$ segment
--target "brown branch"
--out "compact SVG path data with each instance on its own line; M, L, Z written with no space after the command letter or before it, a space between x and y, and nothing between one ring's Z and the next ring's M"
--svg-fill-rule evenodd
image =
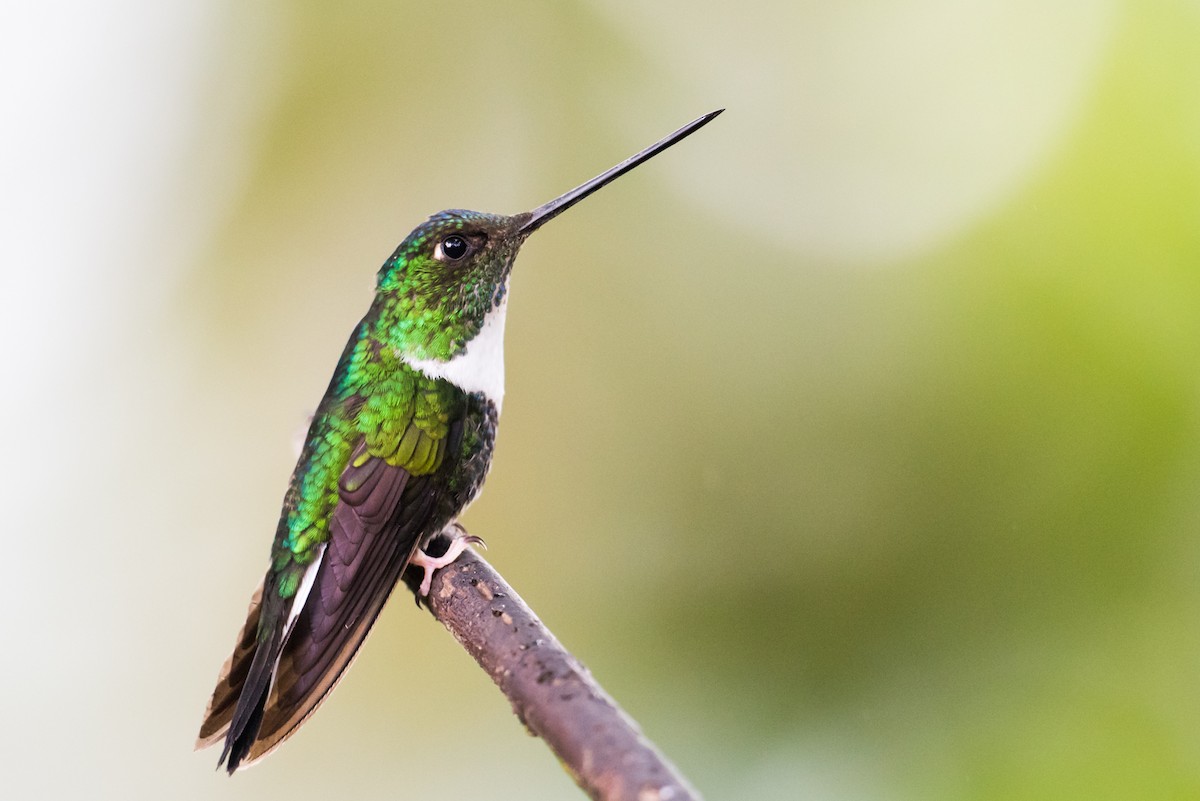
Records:
M544 740L578 784L591 798L606 801L684 801L701 797L645 736L636 724L593 679L587 669L563 647L500 575L474 551L468 549L452 564L436 573L425 605L491 677L512 704L513 710L531 734ZM433 554L443 553L449 539L442 533L427 549ZM404 579L414 592L420 581L420 570L409 570Z

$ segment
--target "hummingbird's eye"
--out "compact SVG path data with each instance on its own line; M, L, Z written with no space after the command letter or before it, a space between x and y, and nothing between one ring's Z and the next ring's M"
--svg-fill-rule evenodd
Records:
M464 237L456 234L452 234L443 239L438 246L442 254L449 260L456 261L464 257L467 253L469 249L468 243Z

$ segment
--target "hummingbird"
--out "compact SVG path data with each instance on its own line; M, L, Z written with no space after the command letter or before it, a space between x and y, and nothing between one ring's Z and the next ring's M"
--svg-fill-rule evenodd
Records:
M534 231L582 199L711 122L723 109L706 114L587 182L532 211L509 216L451 209L433 215L408 235L379 269L374 302L352 333L314 415L286 492L265 576L254 596L234 650L224 665L198 734L197 749L224 742L219 762L231 774L272 752L312 714L345 672L403 572L412 564L425 571L418 595L427 596L434 571L454 561L477 538L456 534L447 552L436 558L425 551L426 544L456 519L477 496L489 470L504 393L503 341L510 274L519 248Z

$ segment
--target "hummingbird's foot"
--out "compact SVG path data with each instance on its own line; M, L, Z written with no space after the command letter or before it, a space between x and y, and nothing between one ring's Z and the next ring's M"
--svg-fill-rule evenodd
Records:
M465 534L462 528L455 526L451 541L445 553L437 558L429 555L422 549L418 549L411 560L410 564L420 567L425 572L417 595L422 598L427 597L430 592L433 572L454 562L469 545L480 545L486 549L486 544L482 538Z

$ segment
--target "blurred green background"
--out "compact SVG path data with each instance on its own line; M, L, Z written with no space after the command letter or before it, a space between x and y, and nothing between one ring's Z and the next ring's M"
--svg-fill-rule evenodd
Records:
M446 206L513 213L542 203L713 107L729 108L713 125L547 226L525 247L514 275L508 332L508 392L493 476L465 523L490 543L489 558L709 799L1179 799L1200 797L1200 10L1197 2L981 2L503 3L185 3L10 7L0 37L4 105L0 295L7 569L0 591L5 648L0 674L0 792L10 798L574 798L576 790L541 743L526 736L495 688L442 629L398 595L332 700L278 753L233 781L213 771L218 752L191 753L199 717L262 571L298 435L369 297L376 268L417 221Z

